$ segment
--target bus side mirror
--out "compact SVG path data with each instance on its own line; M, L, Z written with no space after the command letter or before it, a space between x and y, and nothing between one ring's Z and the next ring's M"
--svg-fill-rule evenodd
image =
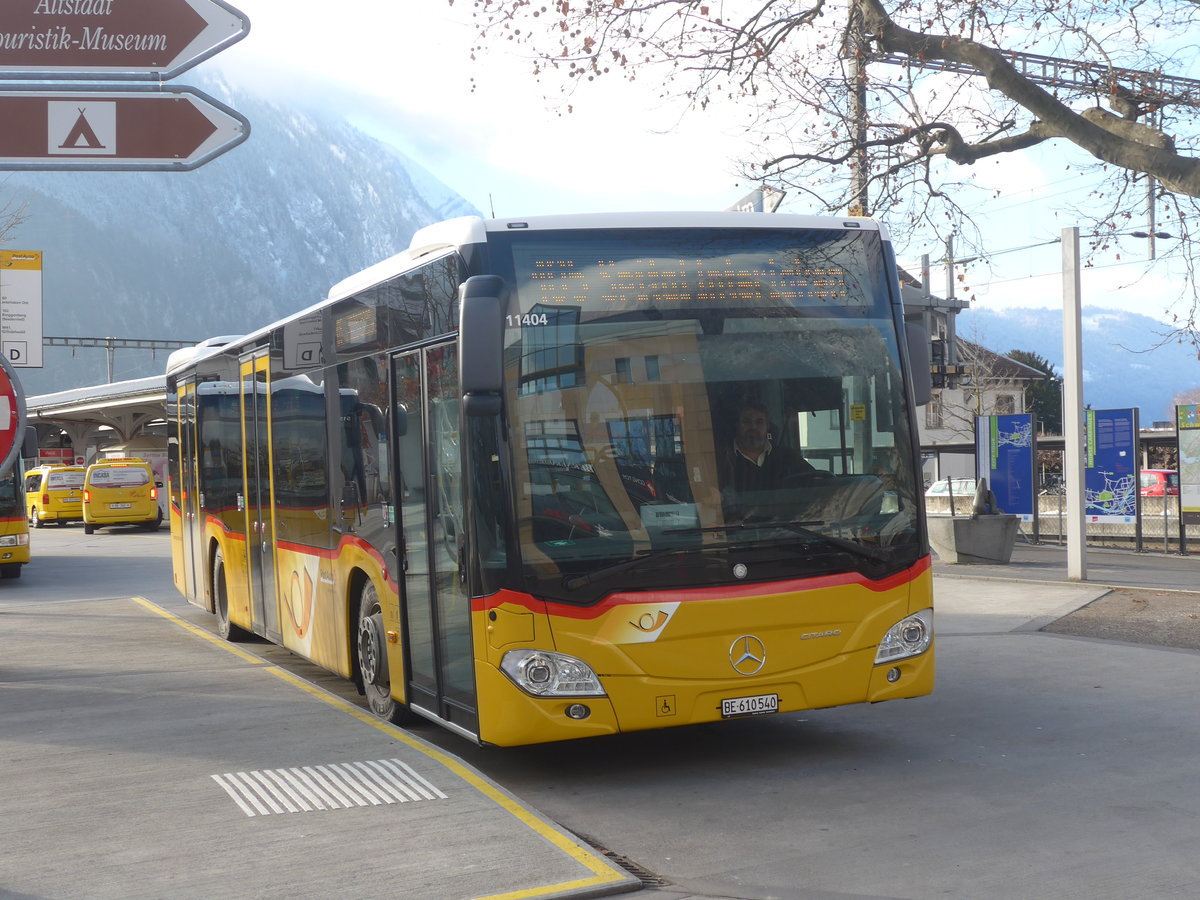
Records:
M909 367L912 380L913 394L913 402L915 406L923 406L929 403L932 397L932 380L930 366L930 340L928 331L921 325L916 323L906 323L906 338L908 347Z
M503 376L503 301L506 291L503 279L492 274L469 277L460 288L459 363L460 389L465 414L469 416L494 416L500 413Z

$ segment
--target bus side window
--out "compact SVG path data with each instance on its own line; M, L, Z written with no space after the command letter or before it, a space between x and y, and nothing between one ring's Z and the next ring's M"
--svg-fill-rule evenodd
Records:
M366 357L339 365L337 374L340 414L340 434L341 515L363 525L362 517L370 514L380 516L391 495L387 416L383 409L387 407L386 359L382 357Z

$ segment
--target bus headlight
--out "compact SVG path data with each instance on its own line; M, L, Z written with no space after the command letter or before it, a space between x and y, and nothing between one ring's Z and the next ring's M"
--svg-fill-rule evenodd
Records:
M930 646L933 636L933 608L927 608L907 617L893 625L887 632L878 646L875 662L876 665L882 664L919 655L925 652Z
M29 540L28 534L17 534L0 537L0 547L5 547L24 546L28 544Z
M535 696L550 697L604 696L605 692L593 670L585 663L576 658L555 652L533 649L521 649L506 652L501 662L501 669L519 688Z

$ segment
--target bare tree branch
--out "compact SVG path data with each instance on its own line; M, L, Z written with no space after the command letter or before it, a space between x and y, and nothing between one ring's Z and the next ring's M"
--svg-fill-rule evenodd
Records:
M650 80L665 103L681 97L700 111L722 102L743 114L762 151L742 165L745 176L794 190L810 200L814 211L844 211L866 188L870 213L886 220L895 235L919 228L982 253L965 198L977 196L975 164L1057 141L1078 148L1071 165L1095 174L1095 185L1071 212L1100 235L1115 235L1135 221L1166 221L1175 239L1160 254L1179 258L1194 277L1190 222L1200 213L1200 127L1200 81L1182 76L1200 69L1200 46L1180 37L1200 31L1200 0L1116 0L1102 5L1069 0L845 0L606 0L474 0L481 48L502 39L532 51L531 66L540 76L557 70L568 93L590 80L609 77ZM1195 336L1200 317L1193 278L1189 308L1176 316L1180 332Z

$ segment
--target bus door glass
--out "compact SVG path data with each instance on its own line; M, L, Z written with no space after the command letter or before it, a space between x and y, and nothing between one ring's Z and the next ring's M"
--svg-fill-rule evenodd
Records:
M203 521L199 513L199 497L197 488L195 467L197 412L196 386L194 382L179 385L179 427L180 463L177 478L171 478L172 501L177 503L181 519L181 548L186 596L205 597L208 590L201 571L203 556L197 549L203 540Z
M241 371L243 421L245 430L244 481L247 557L253 626L255 631L279 639L280 633L275 596L274 538L270 486L268 410L268 354L264 351L242 360Z
M393 363L397 399L407 412L407 424L397 441L397 486L404 564L402 599L408 645L409 674L408 701L473 734L477 733L476 697L469 603L462 555L464 550L457 358L456 344L444 344L396 356Z

